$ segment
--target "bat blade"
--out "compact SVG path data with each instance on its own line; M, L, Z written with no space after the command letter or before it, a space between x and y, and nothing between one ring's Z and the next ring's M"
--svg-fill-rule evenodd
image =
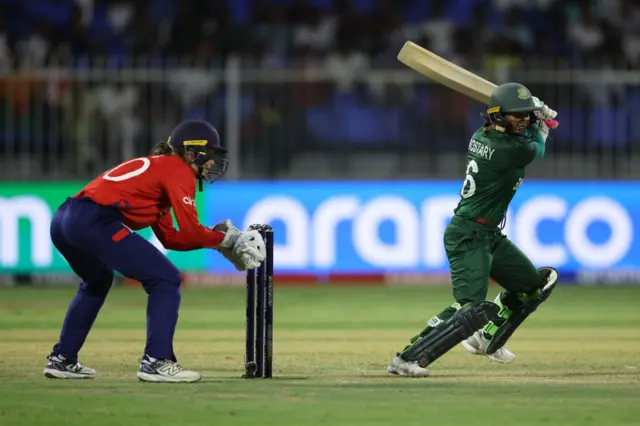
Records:
M480 102L488 105L493 91L497 86L493 83L449 61L410 41L407 41L398 54L398 60L419 73L455 91ZM557 120L544 120L549 128L556 129L559 124Z
M398 60L419 73L453 90L480 102L489 105L491 94L497 85L488 81L449 61L410 41L407 41L398 54Z

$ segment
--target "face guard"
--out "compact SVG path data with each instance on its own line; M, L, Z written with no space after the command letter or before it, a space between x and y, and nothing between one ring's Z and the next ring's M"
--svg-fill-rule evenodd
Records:
M210 184L217 180L219 178L223 176L227 169L228 163L226 152L214 151L210 153L201 152L197 152L197 155L193 163L198 167L198 171L200 178ZM209 167L205 165L211 160L215 163Z
M485 118L487 122L495 126L497 130L523 137L527 139L534 139L537 134L540 120L536 117L535 112L541 109L541 106L536 103L529 90L523 85L516 83L507 83L497 87L492 94L487 112ZM506 115L512 115L518 119L523 125L528 116L528 124L526 127L520 126L513 122L507 121Z
M186 152L190 154L188 157L197 168L198 172L199 191L203 191L203 180L210 184L214 182L218 179L223 176L227 169L228 163L227 154L227 150L220 147L207 149L207 140L194 140L192 141L184 141L183 144ZM213 164L208 167L207 163L213 160Z
M485 118L487 121L506 133L518 135L533 139L535 138L541 121L535 114L534 112L510 112L512 111L506 112L500 111L499 107L495 107L488 110ZM511 122L504 116L511 115L523 122L528 116L528 125L523 129L518 129L515 122Z

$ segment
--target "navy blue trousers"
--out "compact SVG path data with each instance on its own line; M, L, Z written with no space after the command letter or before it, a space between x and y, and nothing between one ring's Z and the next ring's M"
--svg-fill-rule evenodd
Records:
M52 242L82 281L77 292L68 309L58 343L53 347L53 352L75 362L111 287L115 271L140 282L148 295L147 314L147 337L145 354L160 359L175 359L173 348L173 338L178 318L178 313L181 297L180 290L181 278L179 270L155 247L137 234L129 231L123 224L123 216L117 209L99 205L88 199L78 199L68 198L58 209L53 217L50 230Z

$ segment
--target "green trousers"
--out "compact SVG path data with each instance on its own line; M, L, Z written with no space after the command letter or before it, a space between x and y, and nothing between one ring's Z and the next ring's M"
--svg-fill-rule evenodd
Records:
M499 318L485 325L483 329L486 337L490 339L512 313L508 306L517 304L521 297L537 293L544 283L536 268L524 253L520 250L498 229L455 216L454 216L444 233L444 244L449 262L455 303L448 307L428 321L426 327L422 332L410 339L410 343L405 350L419 338L450 318L465 304L486 300L490 277L507 291L499 294L495 301L500 307Z
M490 277L494 280L509 293L531 293L542 286L542 280L536 268L524 253L519 249L499 230L465 219L454 217L446 229L444 236L444 245L450 265L454 299L461 305L468 303L481 301L486 299Z
M506 299L536 292L544 284L536 268L524 253L518 249L499 229L454 216L445 231L444 244L449 262L455 303L448 307L428 321L427 326L421 334L449 319L462 306L469 303L486 300L490 277L507 291L494 300L500 305L502 322L511 312L501 303ZM486 333L493 334L499 324L489 323L485 329Z

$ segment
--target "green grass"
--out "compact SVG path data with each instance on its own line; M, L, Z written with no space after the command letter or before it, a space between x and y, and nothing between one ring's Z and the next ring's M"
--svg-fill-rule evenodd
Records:
M176 352L183 366L203 372L203 381L190 385L143 384L134 376L145 340L145 293L138 289L114 288L82 352L81 361L97 369L100 377L91 381L52 381L42 376L46 356L55 341L74 288L0 288L0 425L133 426L194 425L473 425L638 425L640 416L640 287L560 287L513 338L509 346L519 357L509 366L493 364L483 357L471 356L459 346L431 366L432 376L426 379L410 379L387 376L386 364L429 317L451 302L449 287L323 287L306 288L275 288L275 379L271 380L242 380L244 337L244 291L240 288L188 289L184 292L176 340Z

